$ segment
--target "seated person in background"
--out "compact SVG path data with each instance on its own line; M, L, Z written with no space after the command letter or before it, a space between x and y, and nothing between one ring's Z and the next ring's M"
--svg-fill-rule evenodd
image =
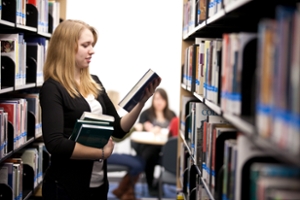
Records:
M139 119L139 123L135 125L136 131L142 131L153 132L159 135L162 129L169 129L170 121L177 115L173 111L169 109L168 96L165 90L161 88L157 88L153 96L152 101L152 105L147 109L142 112ZM140 155L145 161L145 174L149 192L151 196L158 196L157 187L153 184L154 177L154 172L155 166L159 161L161 149L162 145L140 144L134 144L136 148L137 155Z
M140 175L144 170L145 161L139 156L134 156L129 154L121 153L117 153L113 152L109 158L107 160L108 166L109 168L109 164L123 165L129 168L129 170L120 182L117 188L112 191L113 194L117 197L122 200L134 200L136 199L135 194L134 187L135 189L135 184L138 180ZM111 90L107 90L107 93L115 107L120 117L121 117L127 113L127 112L118 106L119 98L119 94L117 91ZM116 143L115 144L115 149L116 149L121 146L121 142L126 138L133 132L134 128L132 128L126 136L121 140L113 137L113 139Z

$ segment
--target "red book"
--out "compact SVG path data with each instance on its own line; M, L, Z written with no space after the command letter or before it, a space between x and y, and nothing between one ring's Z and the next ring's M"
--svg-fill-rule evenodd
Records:
M37 6L37 0L27 0L27 4L34 4L32 5Z

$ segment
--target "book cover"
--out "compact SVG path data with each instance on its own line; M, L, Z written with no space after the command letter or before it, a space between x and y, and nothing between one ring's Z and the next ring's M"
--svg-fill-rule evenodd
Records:
M216 148L216 141L218 130L221 128L226 129L234 129L231 124L223 123L211 123L209 124L210 128L210 132L209 134L210 140L209 138L210 146L209 153L210 151L210 157L208 161L209 164L210 162L210 166L206 166L211 170L209 170L211 174L210 175L210 185L212 189L212 191L215 191L216 179L216 175L215 166Z
M156 79L159 78L158 74L151 69L149 69L134 86L125 96L120 102L118 105L124 109L128 112L130 112L134 107L141 99L147 86L151 83Z
M215 156L214 154L213 160L214 158L213 166L215 173L214 181L215 187L215 192L217 196L217 199L222 199L223 178L224 152L225 141L231 139L236 139L237 135L237 130L234 128L222 127L218 127L214 130L216 130L215 137L214 135L215 139L213 142L213 149Z
M82 125L87 124L85 125L102 126L110 126L110 123L105 121L101 121L89 120L84 120L78 119L75 124L71 135L69 139L74 140L78 137L78 133L82 126Z
M231 168L231 164L232 150L233 146L237 145L237 140L233 139L227 139L229 140L225 140L224 149L224 162L223 160L224 166L224 171L223 182L222 187L223 185L222 192L222 199L228 199L230 190L230 186Z
M204 65L204 58L205 46L205 42L203 39L199 45L199 58L198 62L199 62L198 78L199 84L196 91L198 95L203 95L203 89L204 85L203 87L204 75L203 71Z
M107 143L113 131L114 130L112 126L104 126L88 124L85 123L81 125L81 126L78 130L74 129L70 139L75 141L83 145L84 145L97 148L103 148Z
M221 106L222 111L227 111L227 106L228 88L228 80L230 76L229 72L228 74L229 69L230 57L229 51L230 53L230 38L228 33L224 33L223 36L222 45L223 49L222 54L222 62L221 81L221 86L220 90L221 94L220 98Z

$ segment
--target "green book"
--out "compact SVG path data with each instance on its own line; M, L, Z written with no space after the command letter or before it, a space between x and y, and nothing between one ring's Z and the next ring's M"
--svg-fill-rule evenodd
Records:
M71 135L69 139L76 141L75 140L78 135L78 132L80 128L81 128L83 124L91 125L102 126L111 126L111 124L109 122L101 121L84 120L82 120L78 119L75 124Z
M70 139L75 141L83 145L84 145L97 148L103 148L107 143L114 130L113 126L106 124L101 125L96 123L87 123L77 122L70 137Z
M101 114L103 115L97 115L90 112L84 112L81 117L77 120L75 124L71 135L69 139L77 142L84 145L93 147L98 148L103 148L107 143L114 129L113 127L114 117L112 116Z

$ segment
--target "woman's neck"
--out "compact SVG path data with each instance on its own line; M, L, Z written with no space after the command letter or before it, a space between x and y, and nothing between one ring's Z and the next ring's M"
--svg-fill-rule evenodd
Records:
M80 85L81 75L81 70L80 69L76 69L75 72L75 81L76 81L78 85Z

